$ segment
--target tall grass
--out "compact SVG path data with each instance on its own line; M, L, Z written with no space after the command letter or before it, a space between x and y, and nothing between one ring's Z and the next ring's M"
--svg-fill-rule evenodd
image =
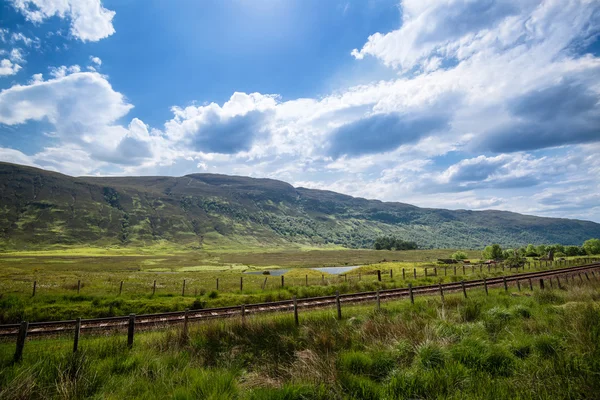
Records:
M344 320L338 321L333 310L301 312L299 327L290 315L267 315L227 320L217 320L191 326L188 341L180 341L180 331L176 329L159 332L136 333L134 349L128 350L122 336L83 336L78 354L70 354L67 345L63 351L44 350L45 339L32 339L26 344L24 361L20 364L11 364L13 343L0 343L0 399L41 398L82 398L265 399L403 399L426 398L462 399L523 399L594 398L600 391L600 300L597 282L546 293L505 292L501 289L491 289L489 297L481 290L470 291L468 300L460 294L447 294L444 304L436 298L417 298L414 306L406 301L382 303L383 309L376 312L371 305L345 307Z

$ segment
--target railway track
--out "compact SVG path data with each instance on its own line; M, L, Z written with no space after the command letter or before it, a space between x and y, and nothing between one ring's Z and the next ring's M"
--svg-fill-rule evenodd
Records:
M600 269L600 262L586 265L534 272L516 274L492 278L406 288L400 288L339 295L339 301L343 304L351 304L376 301L378 295L381 301L410 297L412 291L413 296L461 291L476 287L495 287L520 281L524 281L530 286L529 280L566 276L579 274L579 279L583 280L580 274L584 273L586 279L590 279L586 272ZM183 323L186 317L190 321L197 321L240 316L243 309L245 315L274 312L291 312L294 308L294 299L274 302L251 304L227 307L164 313L139 315L135 317L136 329L151 329L176 324ZM81 331L86 332L113 330L126 330L129 323L130 316L87 319L81 319ZM27 330L27 335L52 335L73 331L77 320L65 320L66 321L32 322ZM298 309L311 309L328 307L336 305L338 296L328 296L298 299L297 304ZM14 336L18 334L20 324L0 325L0 337Z

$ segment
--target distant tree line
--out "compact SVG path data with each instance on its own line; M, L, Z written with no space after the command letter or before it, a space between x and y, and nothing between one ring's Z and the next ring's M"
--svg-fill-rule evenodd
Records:
M488 259L501 260L508 259L517 255L521 257L539 257L547 255L552 250L555 257L577 256L596 255L600 255L600 239L590 239L584 242L582 246L565 246L560 244L546 245L537 245L529 244L526 246L515 249L502 249L499 244L495 244L485 247L482 253L482 259Z
M414 250L418 248L418 245L414 242L410 241L406 241L390 236L376 238L373 246L375 250Z

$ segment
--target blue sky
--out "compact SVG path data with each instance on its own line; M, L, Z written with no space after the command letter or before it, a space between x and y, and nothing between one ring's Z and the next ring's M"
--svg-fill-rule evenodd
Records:
M600 220L600 3L593 0L330 0L218 0L169 2L158 0L10 0L0 2L0 160L41 167L73 175L182 175L201 171L281 179L297 186L333 190L357 196L410 203L426 207L508 210L538 215Z

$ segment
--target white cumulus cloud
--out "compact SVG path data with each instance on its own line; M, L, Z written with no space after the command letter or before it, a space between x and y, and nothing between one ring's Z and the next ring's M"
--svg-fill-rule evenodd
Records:
M51 17L56 16L60 18L68 18L71 22L70 32L74 37L83 41L97 41L112 35L115 31L112 22L115 12L107 9L102 6L101 0L13 0L14 7L18 10L29 20L33 22L39 23Z

